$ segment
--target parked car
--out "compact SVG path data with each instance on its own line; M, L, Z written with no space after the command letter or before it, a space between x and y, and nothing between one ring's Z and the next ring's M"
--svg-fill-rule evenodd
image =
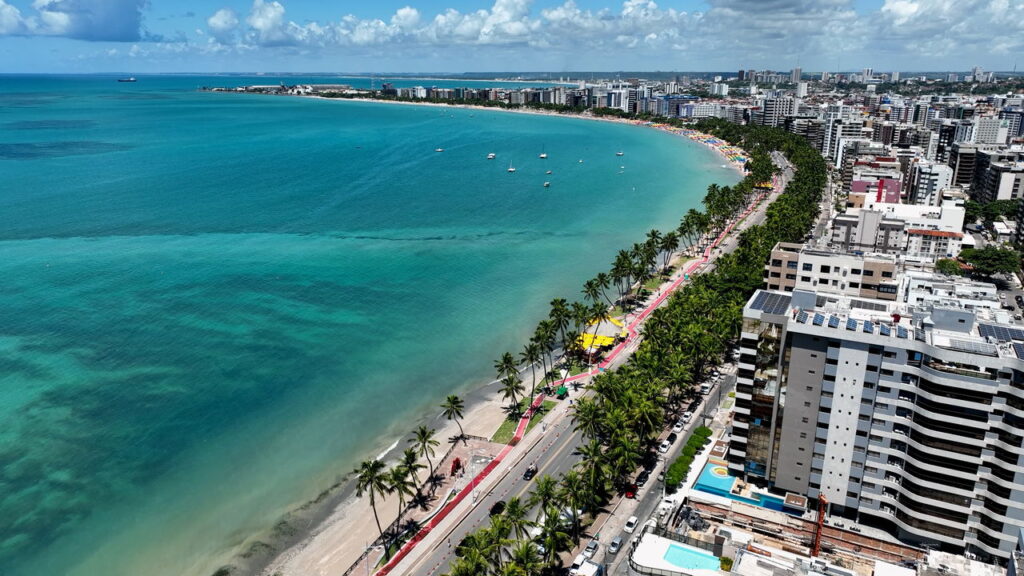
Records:
M689 411L687 411L682 414L681 421L685 423L685 422L689 422L693 415L693 412Z
M672 429L673 433L678 433L682 432L685 426L685 421L683 420L678 420L674 425Z
M627 533L633 533L638 523L638 519L636 516L632 516L627 519L623 530Z
M649 478L650 474L649 470L644 470L636 477L636 485L640 486L644 485Z
M502 500L499 500L492 505L489 512L490 516L497 516L503 513L506 507L506 502Z
M621 549L622 543L622 538L618 536L613 538L608 547L608 554L614 555Z
M624 492L624 496L631 499L636 498L639 488L636 483L632 483L627 485Z
M678 435L676 433L672 432L667 436L666 440L670 443L674 443L678 439Z
M591 540L587 545L582 553L584 557L589 559L594 557L598 550L599 546L598 542L595 540Z
M668 452L671 446L671 444L668 440L664 440L661 444L658 449L658 452L663 454Z

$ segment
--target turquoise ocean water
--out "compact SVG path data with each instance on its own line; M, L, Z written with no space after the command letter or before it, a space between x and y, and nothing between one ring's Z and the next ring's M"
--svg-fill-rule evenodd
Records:
M673 228L686 209L697 206L708 183L736 180L708 150L660 132L622 125L495 112L196 92L196 86L277 82L272 78L143 77L135 84L114 82L112 77L0 77L0 473L0 575L206 575L255 533L397 439L446 395L489 380L493 359L506 350L517 350L555 296L577 297L582 281L607 268L617 250L641 239L648 228Z

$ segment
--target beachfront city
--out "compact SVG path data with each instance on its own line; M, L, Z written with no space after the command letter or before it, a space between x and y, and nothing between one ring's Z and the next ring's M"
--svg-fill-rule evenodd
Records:
M1024 5L1016 2L691 0L430 2L358 7L261 0L224 2L0 0L0 158L8 192L0 195L0 363L0 575L124 576L1017 576L1024 568L1024 168Z

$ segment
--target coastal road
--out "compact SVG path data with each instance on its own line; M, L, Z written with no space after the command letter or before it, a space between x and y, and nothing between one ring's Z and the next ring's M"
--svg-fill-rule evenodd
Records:
M502 464L500 471L501 479L486 492L480 492L474 506L446 536L445 540L420 558L408 573L426 576L438 575L447 572L455 548L467 534L487 524L490 510L494 503L514 497L527 498L536 478L546 474L556 477L572 468L578 460L576 452L581 442L581 434L572 431L572 418L562 417L545 430L540 424L525 441L533 441L532 436L539 433L539 438L521 459ZM532 462L538 466L537 476L529 481L523 479L524 472ZM566 404L561 402L555 410L566 410Z
M537 476L547 474L555 477L572 468L578 460L576 452L582 441L581 435L573 431L571 418L566 414L561 418L555 418L545 430L543 424L523 441L532 443L525 454L502 465L498 480L486 482L491 488L478 494L471 510L449 529L430 551L421 551L419 557L405 566L405 573L426 576L442 575L448 570L455 548L467 534L487 524L490 508L499 500L507 501L511 497L527 498L533 482L524 480L523 473L532 462L539 468ZM645 521L661 499L661 485L653 477L641 491L641 498L638 502L625 501L624 509L636 508L638 518ZM609 541L622 530L621 524L628 515L624 511L600 528L602 545L597 560L602 560ZM740 229L726 239L712 254L703 272L709 271L718 255L732 250L736 246ZM608 365L609 370L624 364L639 345L642 338L636 338ZM779 184L783 191L792 176L792 168L784 158L773 158L782 170ZM696 414L667 455L675 457L690 429L703 421ZM766 203L743 223L741 229L761 223L765 216ZM725 375L721 383L715 384L707 398L721 397L724 383L736 381L734 376ZM656 467L653 476L665 465L666 459ZM569 410L563 402L555 410ZM620 554L621 559L628 554Z

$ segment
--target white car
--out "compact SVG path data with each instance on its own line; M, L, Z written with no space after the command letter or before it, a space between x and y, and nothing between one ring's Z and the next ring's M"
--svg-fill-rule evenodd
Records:
M679 433L683 431L685 424L685 420L680 420L675 423L675 424L671 430L675 433Z
M661 444L658 449L659 453L663 453L661 454L667 453L671 446L671 444L668 440L664 440Z
M692 412L688 411L687 411L682 414L681 419L682 422L687 422L692 418L693 414Z
M591 540L587 545L582 553L584 557L589 559L594 557L598 550L598 542L595 540Z
M633 533L638 523L638 519L636 516L632 516L627 519L623 530L627 533Z

